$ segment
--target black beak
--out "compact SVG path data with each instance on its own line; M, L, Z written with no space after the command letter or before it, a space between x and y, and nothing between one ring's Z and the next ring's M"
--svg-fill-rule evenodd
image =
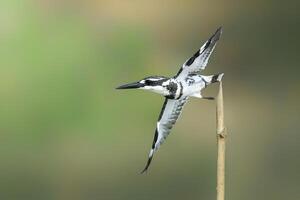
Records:
M123 85L122 85L116 88L117 89L133 89L140 88L144 86L145 86L145 85L139 82L133 82L135 83L131 83Z

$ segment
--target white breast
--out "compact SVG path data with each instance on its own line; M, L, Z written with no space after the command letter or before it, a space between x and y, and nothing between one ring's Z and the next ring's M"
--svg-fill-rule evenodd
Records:
M205 88L205 83L199 74L194 76L188 77L183 81L182 80L183 90L183 95L186 96L190 96L195 94L196 93L200 93L203 88Z

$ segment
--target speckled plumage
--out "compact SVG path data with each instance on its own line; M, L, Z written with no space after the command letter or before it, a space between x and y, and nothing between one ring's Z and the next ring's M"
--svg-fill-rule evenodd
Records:
M220 74L208 76L200 75L199 72L205 69L210 56L214 49L216 44L220 37L222 30L220 27L204 44L193 56L186 61L175 76L171 78L160 76L153 76L145 78L137 82L120 86L116 89L127 89L134 88L148 90L163 95L165 99L156 127L155 133L148 160L143 172L147 171L153 158L154 152L158 150L161 144L165 141L181 112L183 107L189 98L190 97L194 97L206 99L214 99L210 97L202 97L201 90L203 89L212 83L221 81L223 74Z

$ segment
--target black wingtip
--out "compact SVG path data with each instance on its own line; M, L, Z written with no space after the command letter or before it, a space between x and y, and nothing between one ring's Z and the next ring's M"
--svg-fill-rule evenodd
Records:
M145 167L141 173L141 174L145 174L143 173L147 172L148 169L151 163L153 156L151 156L150 158L149 156L147 163Z
M212 37L213 40L215 41L219 40L222 33L223 28L222 27L221 25L216 31Z
M206 49L216 44L217 41L219 40L222 33L222 26L218 28L215 32L208 40L205 44L204 50L202 52Z

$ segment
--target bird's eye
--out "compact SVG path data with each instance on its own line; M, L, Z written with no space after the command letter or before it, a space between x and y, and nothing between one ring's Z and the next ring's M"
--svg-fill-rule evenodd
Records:
M145 84L147 85L151 85L152 83L153 82L149 80L145 80Z

